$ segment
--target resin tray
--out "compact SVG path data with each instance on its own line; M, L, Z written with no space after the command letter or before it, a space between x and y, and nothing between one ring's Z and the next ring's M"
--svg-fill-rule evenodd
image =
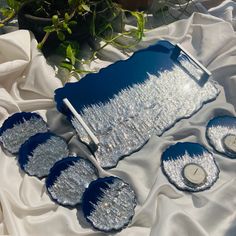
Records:
M160 135L175 124L180 119L189 117L195 112L201 108L204 103L211 101L217 97L219 90L214 82L208 77L212 74L179 45L174 45L167 41L159 41L158 43L145 49L135 53L127 60L117 62L111 65L97 73L88 75L78 82L74 83L68 83L62 88L55 90L55 99L58 110L68 116L82 141L89 145L92 141L88 129L93 133L98 141L97 149L93 151L96 158L102 167L107 168L115 166L120 158L130 154L143 146L153 134ZM68 99L75 111L80 115L83 122L88 127L87 131L84 127L72 114L71 110L65 104L65 99Z

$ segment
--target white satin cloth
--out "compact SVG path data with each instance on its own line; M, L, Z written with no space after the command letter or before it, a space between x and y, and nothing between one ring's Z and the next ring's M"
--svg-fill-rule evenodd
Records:
M116 168L109 170L109 174L117 175L132 185L137 195L138 203L132 223L125 229L113 235L123 236L236 236L236 161L225 157L214 151L209 145L205 136L206 125L211 118L218 115L235 115L236 97L236 34L234 30L235 22L235 2L231 1L227 2L211 10L213 15L222 17L222 19L204 14L195 13L190 18L178 21L169 25L146 31L144 40L136 49L143 48L161 39L166 39L174 43L179 42L212 72L214 80L218 81L221 92L216 100L206 105L191 118L182 120L160 137L153 136L141 150L121 160ZM61 81L55 76L55 72L42 55L36 48L36 41L28 31L21 30L0 36L0 124L11 114L21 111L35 111L40 113L48 122L52 131L66 138L70 144L71 150L84 157L89 155L85 146L78 141L73 129L63 116L56 110L53 98L55 89L62 86ZM97 236L114 234L106 234L93 230L84 219L80 210L70 209L59 206L51 201L45 189L44 181L24 174L19 168L16 157L8 154L0 147L0 235L23 236L85 236L92 235ZM171 144L184 141L197 142L203 145L213 153L221 171L219 179L210 190L197 193L181 192L168 182L160 167L160 158L163 151ZM90 69L98 69L106 66L117 60L126 59L127 55L110 46L100 52L98 59L90 65ZM223 11L228 13L220 15Z

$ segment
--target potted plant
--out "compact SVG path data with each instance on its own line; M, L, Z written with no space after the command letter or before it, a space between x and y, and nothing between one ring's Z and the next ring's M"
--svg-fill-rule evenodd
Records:
M144 17L142 12L134 11L124 8L119 0L34 0L6 0L9 7L1 8L0 11L4 17L0 22L0 27L16 16L18 17L19 28L32 30L38 42L38 48L47 53L49 49L53 49L58 48L58 44L64 51L65 59L61 65L71 71L81 72L75 68L76 63L80 62L78 58L78 51L80 43L85 40L97 40L101 39L105 41L105 45L110 44L115 44L121 47L129 47L141 40L144 32ZM124 27L127 15L128 15L136 19L137 27L127 31ZM129 45L122 45L118 43L119 38L126 37L133 39L133 42ZM96 55L96 51L101 49L99 48L94 51L93 55Z

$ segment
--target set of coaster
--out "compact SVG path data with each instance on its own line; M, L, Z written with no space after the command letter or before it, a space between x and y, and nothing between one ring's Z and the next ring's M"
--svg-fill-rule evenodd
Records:
M200 144L196 143L184 142L186 143L179 143L172 145L165 150L162 155L162 167L163 173L167 176L168 180L180 190L194 192L202 191L208 189L216 182L219 177L219 173L220 171L215 161L213 154ZM236 118L229 116L219 116L221 117L216 117L209 121L206 130L206 138L215 150L231 158L236 158Z
M59 136L49 131L47 124L39 114L28 112L21 112L13 115L4 122L0 130L0 141L5 149L12 154L18 154L18 160L20 168L29 175L41 178L46 177L46 188L52 200L63 206L77 207L78 205L82 205L82 210L87 221L96 229L107 232L121 229L128 225L134 215L134 211L136 204L136 199L135 194L130 185L119 178L114 176L104 177L100 177L98 171L91 162L80 157L70 156L68 146L65 140Z
M5 149L12 154L18 154L18 160L20 168L29 175L41 178L46 177L46 186L48 193L53 201L63 206L78 207L76 206L81 205L83 213L88 222L96 229L106 232L122 229L129 224L133 216L136 203L135 193L129 184L114 176L104 177L99 176L99 173L91 162L78 156L70 156L68 146L65 140L57 135L49 131L47 124L39 114L27 112L21 112L13 115L6 120L0 129L0 141ZM184 143L178 143L167 148L162 155L162 169L169 181L179 189L185 191L196 192L205 190L209 188L217 181L220 171L215 161L214 157L206 148L199 144L195 143L186 142ZM208 124L206 130L206 136L210 144L219 152L231 158L236 158L236 117L222 116L212 119Z

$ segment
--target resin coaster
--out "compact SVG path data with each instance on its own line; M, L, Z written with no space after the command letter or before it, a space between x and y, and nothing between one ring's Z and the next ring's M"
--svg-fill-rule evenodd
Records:
M162 168L163 172L167 177L170 182L175 185L178 189L186 191L195 192L201 191L205 190L209 188L215 183L219 176L219 170L217 166L213 156L209 151L199 144L186 142L187 143L178 143L167 148L163 153L161 158L162 160Z
M95 74L89 74L77 83L67 83L64 88L60 88L55 91L55 99L58 110L68 116L82 141L89 145L95 140L98 140L97 148L94 152L95 157L103 168L107 168L115 166L120 158L128 155L141 148L148 140L153 135L160 135L175 124L179 120L183 118L189 117L201 108L204 103L211 101L217 97L219 91L214 81L208 79L210 72L194 59L179 45L174 45L167 41L159 41L157 44L135 53L127 60L117 62ZM74 112L65 103L65 98L71 103L71 107L79 114L81 119L77 119ZM91 140L91 136L97 139Z
M66 157L68 157L69 153L68 147L66 141L62 138L52 133L46 132L48 133L39 133L31 137L20 147L18 161L22 170L24 170L28 175L39 177L39 178L44 177L48 175L51 168L56 162Z
M1 128L0 129L0 141L3 145L4 148L11 153L14 154L18 153L19 150L21 145L30 137L38 133L42 132L47 132L48 128L46 123L42 118L41 116L36 113L26 112L22 112L20 113L16 113L11 116L5 120Z
M46 180L46 187L52 199L61 205L68 206L74 206L81 203L83 193L90 183L92 181L98 178L98 174L97 171L90 161L88 161L79 157L68 157L63 159L55 164L52 168Z
M206 136L209 142L217 151L226 155L233 158L236 158L236 119L235 117L227 116L218 116L220 117L216 117L209 121L206 131Z
M83 196L82 208L84 215L88 222L92 224L94 228L98 229L98 230L107 232L110 231L119 230L123 228L129 224L134 214L134 209L136 205L136 201L135 194L133 190L129 185L119 178L110 176L111 177L100 178L92 182L86 190Z

